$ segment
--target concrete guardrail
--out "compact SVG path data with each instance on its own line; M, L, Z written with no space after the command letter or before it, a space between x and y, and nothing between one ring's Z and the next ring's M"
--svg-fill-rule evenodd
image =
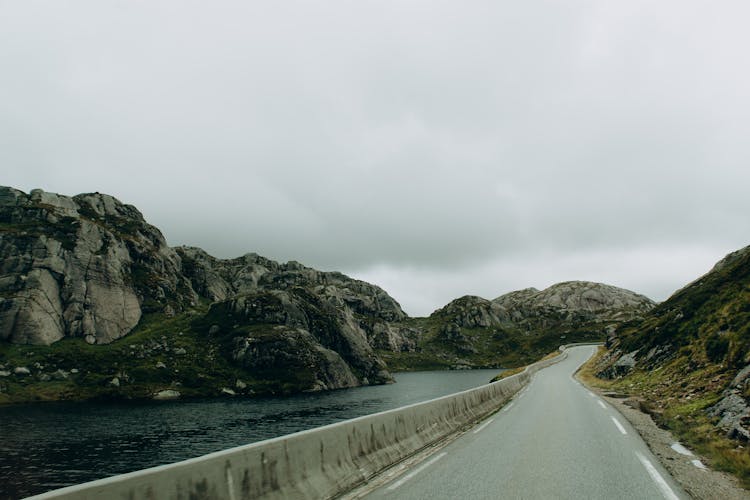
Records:
M317 499L334 497L359 486L387 468L440 441L494 412L526 385L535 372L567 357L566 346L561 346L561 355L528 366L523 372L484 386L420 403L218 452L172 464L146 469L52 491L33 497L37 499L231 499Z

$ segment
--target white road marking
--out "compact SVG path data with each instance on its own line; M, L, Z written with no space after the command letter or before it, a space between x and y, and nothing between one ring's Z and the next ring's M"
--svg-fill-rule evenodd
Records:
M679 453L686 456L694 456L692 452L686 448L681 444L678 442L676 442L671 445L672 449L678 453Z
M707 470L707 468L701 461L697 459L690 460L692 461L690 462L696 467L703 470Z
M669 500L679 500L679 498L672 490L664 479L649 460L645 456L638 452L636 452L636 456L646 469L648 473L659 489L664 497Z
M476 434L480 432L485 428L491 423L495 420L493 419L491 419L489 420L480 426L480 427L473 431L474 434Z
M447 452L444 452L426 462L419 467L388 487L387 490L392 491L400 487L406 482L431 465L435 463L442 458L447 455Z
M591 397L595 397L595 394L590 391L587 391L588 395Z
M506 406L502 411L505 412L509 410L513 405L514 403L512 402Z
M614 422L618 429L623 435L627 435L627 432L620 422L613 416L611 416L612 421Z
M600 400L597 400L597 402L601 408L606 409L606 405Z

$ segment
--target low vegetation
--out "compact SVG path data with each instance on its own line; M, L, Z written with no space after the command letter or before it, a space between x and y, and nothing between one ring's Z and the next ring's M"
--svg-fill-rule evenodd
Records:
M108 345L90 345L80 338L67 338L48 346L13 344L0 340L0 370L8 375L0 378L0 403L15 403L39 401L103 399L133 399L150 398L162 390L176 390L184 397L195 397L238 394L257 395L292 393L298 390L298 378L305 376L304 370L289 369L285 373L257 374L233 363L222 354L220 344L209 340L204 328L195 328L209 308L204 304L195 309L168 319L162 314L145 315L139 325L127 336ZM28 368L29 374L14 374L16 367Z
M412 327L421 329L424 333L419 339L415 351L407 352L377 351L392 371L411 371L437 369L513 368L526 365L540 359L556 349L562 344L577 342L604 342L605 334L601 326L593 322L571 326L563 323L533 331L526 331L509 322L501 325L462 327L458 330L450 330L445 327L451 323L434 315L427 318L411 318L407 324Z
M726 432L716 426L718 418L709 416L708 410L722 398L722 392L728 382L728 374L720 365L706 364L696 369L691 368L696 362L689 357L689 353L686 349L672 362L653 370L637 369L620 378L610 379L599 376L603 367L608 365L610 353L604 348L579 371L579 377L589 385L636 399L642 411L649 413L658 425L671 431L675 437L708 459L712 468L728 472L738 477L745 488L750 488L750 451L744 443L728 438Z

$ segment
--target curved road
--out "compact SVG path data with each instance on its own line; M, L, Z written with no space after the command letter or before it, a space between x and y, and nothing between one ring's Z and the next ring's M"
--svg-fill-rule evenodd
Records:
M689 498L661 466L640 437L619 413L572 378L574 371L595 352L595 347L585 346L570 349L568 358L537 373L529 385L501 410L445 447L369 494L366 498L431 499L663 499Z

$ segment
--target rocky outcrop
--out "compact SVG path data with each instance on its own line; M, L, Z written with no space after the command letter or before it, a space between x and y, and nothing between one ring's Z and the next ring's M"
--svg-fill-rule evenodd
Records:
M402 328L396 324L406 319L407 315L396 301L380 288L374 285L354 279L337 272L322 272L293 261L282 264L252 253L235 259L223 260L213 258L201 249L192 247L177 247L177 251L183 262L183 272L190 280L194 289L200 294L214 301L266 291L303 288L334 309L345 311L350 316L349 321L355 321L366 334L369 343L373 347L397 351L407 351L414 349L416 333L412 330Z
M275 290L247 295L214 304L208 314L197 324L209 335L221 339L226 353L233 359L259 376L269 378L282 378L292 370L304 379L297 380L309 390L317 390L356 386L361 384L384 383L392 380L383 363L374 353L367 340L366 334L358 325L349 309L332 306L304 288L296 287L285 290Z
M408 358L418 360L422 366L437 367L470 367L511 366L527 362L547 354L563 343L602 341L620 324L639 317L654 306L653 302L644 296L612 286L588 282L564 282L542 291L532 288L512 292L492 300L474 296L464 296L435 311L429 318L412 320L422 331L413 350L419 354ZM389 356L389 362L393 362L395 357Z
M621 379L623 384L628 384L631 371L637 375L640 384L648 388L643 395L657 411L677 410L686 419L700 419L709 416L730 438L746 441L750 438L750 319L750 293L746 285L750 282L750 246L730 254L715 265L712 270L676 292L667 300L644 315L641 320L624 325L616 330L611 340L610 349L598 368L598 375L604 378ZM712 402L712 406L705 408L695 404L695 400Z
M512 329L530 332L539 331L574 329L584 324L595 327L603 335L607 330L607 323L616 324L639 316L653 308L655 304L648 298L623 289L598 283L584 282L564 282L550 287L542 291L532 288L512 292L490 301L477 296L464 296L435 311L431 317L443 322L442 330L447 337L460 338L460 329L483 328L493 328Z
M474 328L477 327L488 327L495 326L510 319L507 310L501 306L491 301L475 296L465 296L451 302L441 309L432 314L437 317L450 318L450 322L460 327Z
M537 317L583 318L618 321L627 320L647 312L654 307L655 303L646 297L624 289L605 284L582 281L571 281L556 284L542 291L531 288L507 294L493 300L493 302L507 311L514 322L521 322L526 319Z
M199 248L179 246L176 250L182 259L184 273L190 280L195 290L202 295L214 301L220 301L235 296L244 295L266 290L284 290L296 287L308 289L334 306L347 308L358 314L391 322L400 321L408 317L397 302L379 287L362 281L353 279L337 272L322 272L293 261L282 264L252 253L248 254L236 259L222 260L214 258Z
M145 222L138 210L109 196L97 193L68 197L36 190L27 195L14 189L0 187L0 253L3 257L0 267L0 338L19 343L50 344L66 336L79 336L91 343L108 343L128 333L139 321L143 312L166 309L179 310L198 298L178 271L181 267L180 258L166 243L160 232Z

